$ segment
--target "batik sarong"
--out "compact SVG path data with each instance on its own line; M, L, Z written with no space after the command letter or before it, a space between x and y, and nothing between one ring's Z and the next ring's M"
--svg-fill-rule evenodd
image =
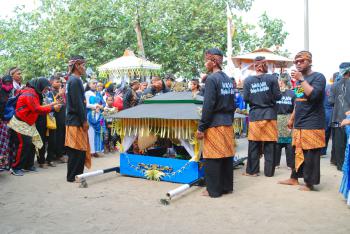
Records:
M268 141L277 142L278 139L277 122L276 120L261 120L259 121L249 122L248 139L248 140L253 141Z
M278 135L278 139L277 143L285 143L290 144L292 141L292 135L291 131L287 126L290 115L278 115L277 118Z
M16 132L26 136L32 137L32 142L36 149L40 149L43 147L43 143L41 139L40 135L36 128L35 124L33 125L28 125L27 123L17 119L16 117L12 117L10 121L7 126L12 129Z
M9 128L7 125L7 123L1 120L0 121L0 169L7 169L9 165L9 161L10 147L10 137Z
M321 148L325 147L325 130L323 129L293 129L293 138L292 145L295 146L295 170L297 171L304 161L304 157L303 150L309 150L314 149Z
M207 129L204 134L203 153L203 157L209 159L216 159L220 158L233 157L235 153L234 144L233 126L218 126L216 127L212 127Z
M91 158L90 149L87 131L82 128L84 127L70 126L66 126L65 146L78 150L86 152L85 165L89 170L91 167Z

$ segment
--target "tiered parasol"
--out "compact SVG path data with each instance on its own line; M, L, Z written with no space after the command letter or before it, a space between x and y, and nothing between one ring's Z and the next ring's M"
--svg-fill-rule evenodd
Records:
M156 74L161 70L161 65L152 62L142 58L136 57L132 50L125 50L124 55L120 57L98 67L98 69L102 76L109 76L115 82L119 78L123 78L128 77L129 79L132 77L142 77L151 76L152 74Z

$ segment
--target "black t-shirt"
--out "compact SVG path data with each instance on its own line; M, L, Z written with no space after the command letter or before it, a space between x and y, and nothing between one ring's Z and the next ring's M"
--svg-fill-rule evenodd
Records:
M324 129L326 124L325 123L325 117L323 101L325 94L326 79L323 74L317 72L313 72L313 73L303 78L313 87L313 91L311 92L310 96L306 96L302 87L298 81L295 90L296 99L295 104L295 111L294 128L299 129Z
M277 79L273 75L269 74L263 74L261 75L248 77L244 82L243 91L245 103L246 101L250 107L249 115L250 121L269 120L277 120L276 101L281 99L281 94L278 83Z
M290 114L292 113L294 109L295 95L293 91L291 90L287 90L281 93L283 97L278 101L276 102L277 114L282 115Z
M235 97L234 92L233 83L227 75L221 71L208 75L205 85L206 87L204 95L204 101L202 111L202 116L199 125L198 129L203 132L208 128L212 127L221 126L228 126L232 125L233 120L234 116L235 106Z
M71 126L83 126L83 124L87 119L86 108L86 104L83 85L82 80L78 77L71 75L68 80L67 84L66 93L66 125Z

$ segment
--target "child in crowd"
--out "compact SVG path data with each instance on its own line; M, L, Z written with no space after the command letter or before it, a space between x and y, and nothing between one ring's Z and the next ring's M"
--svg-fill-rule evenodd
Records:
M112 152L114 151L117 140L117 135L112 133L112 123L113 119L110 116L118 112L118 110L117 108L113 106L114 101L114 97L112 96L107 96L106 101L106 106L103 113L105 120L107 130L105 136L105 152Z

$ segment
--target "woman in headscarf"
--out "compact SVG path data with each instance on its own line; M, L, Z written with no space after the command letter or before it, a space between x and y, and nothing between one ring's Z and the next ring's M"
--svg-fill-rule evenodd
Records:
M3 120L4 110L5 110L5 106L10 96L13 89L13 80L11 76L7 75L2 78L1 82L0 91L0 144L1 142L0 149L0 170L4 169L8 169L9 164L9 160L10 146L9 148L10 138L9 129L7 125L7 122Z
M290 89L291 87L291 79L288 73L283 73L279 78L279 86L281 91L282 97L279 101L276 102L277 114L278 141L277 142L275 152L276 153L275 162L276 167L280 166L281 155L282 153L282 149L285 148L287 166L292 169L293 165L293 158L292 139L291 130L287 126L290 116L294 109L295 96L294 92Z
M91 155L95 157L99 157L98 153L103 151L103 146L101 149L101 141L102 143L104 138L100 139L101 132L101 128L99 125L101 120L100 111L103 107L100 103L99 105L100 99L96 92L97 86L97 81L93 79L88 84L85 94L86 103L87 111L87 119L89 124L89 128L88 132L90 148Z
M59 111L60 105L55 103L45 106L41 106L43 94L49 90L50 83L47 79L42 77L43 78L34 79L27 83L26 87L19 92L19 96L17 101L15 114L9 122L8 127L12 129L12 139L15 145L15 149L16 149L14 161L11 166L11 174L19 176L23 176L23 170L32 171L36 171L34 164L35 148L39 149L43 147L43 143L35 126L37 119L40 114L46 114L56 110Z

